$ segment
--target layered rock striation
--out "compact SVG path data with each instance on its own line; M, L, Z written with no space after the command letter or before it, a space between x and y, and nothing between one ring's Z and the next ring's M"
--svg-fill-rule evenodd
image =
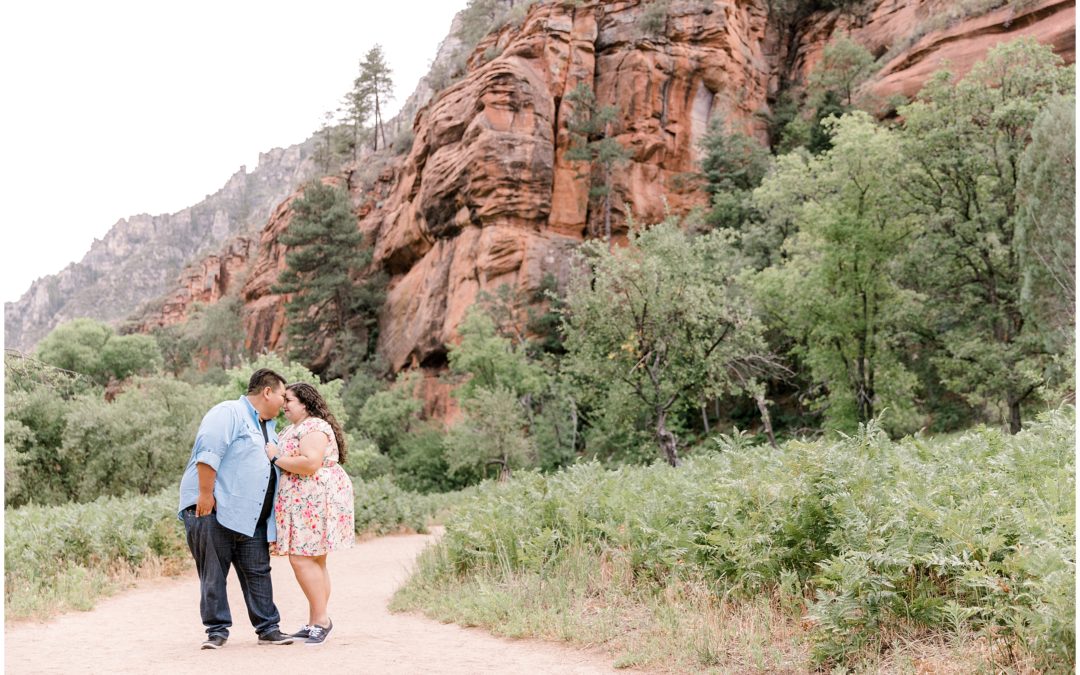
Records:
M359 226L375 252L375 265L390 274L389 292L380 317L379 351L394 370L419 367L431 374L445 367L447 344L455 340L457 326L480 292L507 284L523 299L532 297L548 276L560 281L569 273L573 251L585 238L601 231L599 210L589 200L590 178L586 165L567 159L570 142L567 121L573 112L569 95L580 82L592 87L601 103L618 106L619 116L611 131L631 156L614 171L614 238L624 238L630 217L644 224L706 203L695 178L701 138L715 119L765 140L765 120L781 86L804 80L833 36L846 31L886 63L864 88L884 100L895 94L913 95L934 71L947 64L961 74L997 43L1030 34L1053 46L1067 61L1074 61L1075 5L1073 0L1013 3L980 16L940 20L951 4L943 0L868 0L859 12L820 12L800 20L792 40L781 39L763 0L671 0L660 24L645 21L647 1L535 3L520 23L508 24L484 38L471 54L465 76L437 93L428 78L421 82L399 120L413 118L411 143L402 155L367 156L339 179L351 190ZM197 297L224 293L220 280L235 279L246 254L248 268L242 290L248 348L256 352L284 348L284 299L270 291L284 267L284 248L277 240L290 221L295 192L273 205L257 242L189 270L156 321L175 321ZM461 47L451 35L442 45L436 66ZM222 259L233 266L224 275Z
M912 94L947 60L961 73L997 42L1033 34L1073 60L1074 3L1048 0L1018 10L1002 9L935 30L925 30L944 3L934 0L884 0L870 3L859 17L838 10L814 15L802 23L794 54L778 40L763 2L711 2L672 0L660 29L645 30L642 19L646 3L629 0L610 2L535 4L520 25L509 25L483 39L470 58L467 77L444 90L416 114L413 144L405 157L388 165L375 185L354 192L359 225L375 248L376 263L391 274L391 287L381 316L379 350L393 368L441 368L458 324L479 293L507 283L522 299L532 296L547 275L565 278L572 250L589 234L599 232L599 213L589 204L589 175L583 164L566 159L571 140L566 123L572 112L568 95L581 82L593 87L600 102L617 106L620 114L613 132L632 157L614 173L615 238L625 235L627 219L653 223L669 213L683 214L704 201L692 178L699 155L698 144L713 119L765 139L765 118L784 68L793 68L786 78L804 79L833 35L848 31L878 55L896 52L867 86L879 95ZM279 349L284 317L280 300L268 292L271 275L253 275L244 291L254 317L250 339L257 349ZM280 269L280 256L269 243L288 216L283 210L265 231L258 269Z

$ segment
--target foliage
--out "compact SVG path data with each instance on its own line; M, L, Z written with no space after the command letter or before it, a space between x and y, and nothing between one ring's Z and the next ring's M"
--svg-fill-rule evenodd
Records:
M959 82L953 82L947 73L939 73L925 86L918 101L903 108L905 151L913 166L903 181L925 224L912 253L911 284L928 296L928 311L945 349L936 362L949 387L966 395L973 404L997 404L1013 433L1021 428L1021 405L1029 402L1055 375L1037 325L1025 311L1022 295L1023 277L1018 232L1024 212L1017 193L1020 165L1037 117L1059 94L1073 89L1074 75L1050 49L1028 38L997 46Z
M446 524L446 535L420 566L418 583L437 588L439 579L510 579L527 572L543 580L531 593L548 593L566 557L587 551L596 568L609 569L626 560L626 601L665 593L678 578L706 585L712 598L778 596L803 616L810 626L814 661L804 667L854 666L872 654L930 634L982 633L994 653L1013 659L1055 671L1072 669L1075 643L1075 455L1075 412L1069 407L1050 414L1016 437L983 428L949 439L889 441L875 420L839 442L789 442L776 449L729 443L721 452L692 457L678 470L662 465L607 470L592 462L552 475L521 471L507 484L485 484L464 499ZM593 597L593 611L610 611Z
M750 136L737 132L728 135L720 119L714 119L700 144L704 155L701 161L701 172L705 182L704 190L711 195L712 208L706 219L708 223L716 227L742 230L751 218L751 193L761 182L769 167L770 156L767 149Z
M272 291L290 295L286 305L290 351L293 357L312 365L319 365L335 374L348 373L355 369L360 361L371 356L376 335L377 313L383 301L384 278L378 274L368 276L359 284L352 280L366 271L372 260L371 248L363 245L364 235L358 230L350 199L346 191L318 182L307 185L303 196L292 203L293 216L288 228L278 239L288 248L285 255L286 267ZM326 337L333 338L334 345L330 355L324 355Z
M642 35L655 37L663 35L666 25L669 9L669 0L652 0L645 5L638 18L637 23L637 27Z
M89 610L97 599L114 591L139 568L150 564L173 571L190 564L183 526L176 513L176 486L148 496L102 497L88 503L51 506L34 505L5 510L5 609L7 618L41 618L66 609ZM358 533L383 533L407 529L423 532L431 519L463 498L461 494L419 495L399 489L386 479L367 482L354 478L356 528Z
M593 91L587 84L581 81L565 99L571 107L571 114L567 126L570 136L570 146L566 154L567 160L588 162L590 178L590 198L599 201L602 209L605 241L611 242L611 224L613 173L616 167L628 161L632 155L614 136L613 125L618 121L619 111L616 106L603 106L599 104Z
M404 437L419 420L419 414L422 409L422 402L412 394L416 385L416 378L402 373L394 386L387 390L376 392L368 398L360 410L357 428L362 435L374 442L382 453L390 455L398 454L397 449Z
M465 380L455 391L455 396L465 401L478 395L479 390L491 391L497 388L504 388L520 398L540 393L545 383L544 374L539 365L531 362L521 342L516 343L497 334L495 323L487 312L475 306L467 312L458 329L460 343L449 346L448 359L451 374Z
M513 390L498 385L493 388L482 388L475 390L472 396L463 399L464 418L451 429L445 441L447 466L453 472L463 469L479 470L490 465L497 465L500 469L500 477L508 477L514 469L535 464L536 458L535 444L526 431L528 424L521 402Z
M393 85L390 68L385 60L381 46L376 44L365 55L360 64L360 73L355 82L353 92L350 98L356 98L364 104L360 109L360 113L365 112L373 116L372 141L372 150L377 151L379 147L378 141L381 136L383 148L387 146L383 116L383 106L393 98Z
M799 233L786 242L789 259L760 273L757 284L758 296L768 320L795 338L795 351L828 390L827 418L829 425L849 431L873 418L882 407L891 407L893 419L902 425L910 411L914 381L903 365L905 334L915 328L920 298L901 287L896 259L905 251L916 226L896 190L893 178L900 169L897 137L861 111L830 122L833 131L832 150L806 162L789 162L769 177L755 197L762 201L786 197L796 200L787 205ZM768 208L779 209L774 200Z
M813 92L812 99L815 107L820 107L821 97L827 92L832 92L838 95L840 104L849 109L856 105L856 87L876 70L874 57L867 49L845 34L827 44L823 50L821 60L815 67L808 79L807 86L809 91Z
M111 327L93 319L81 318L62 324L49 333L39 344L36 353L39 359L49 365L83 374L100 384L105 384L111 379L122 380L134 374L142 374L156 372L162 366L162 356L153 338L143 335L118 336Z
M79 467L72 477L70 500L84 502L106 495L152 494L175 483L189 458L191 446L203 414L218 401L214 389L207 387L196 387L170 377L140 378L110 403L91 397L77 399L68 409L61 453L70 466Z
M591 268L591 274L580 273L572 279L567 294L564 328L568 353L563 364L569 374L600 403L613 384L641 402L648 417L648 425L668 463L677 463L677 440L668 427L667 417L678 404L696 404L706 398L755 388L754 379L768 362L757 321L751 315L735 278L736 262L729 233L715 231L692 240L672 223L665 222L642 232L632 232L628 246L613 253L592 243L585 244L583 261Z
M1076 211L1075 96L1061 96L1049 102L1034 120L1031 131L1031 141L1021 157L1017 188L1020 201L1016 236L1022 278L1021 301L1033 321L1054 345L1050 350L1063 355L1068 362L1072 360L1075 338L1075 217Z
M190 375L193 369L200 369L204 375L208 370L227 369L244 359L244 337L242 314L243 303L237 295L229 294L210 304L194 303L191 308L191 312L183 323L155 328L151 334L157 343L163 359L165 369L175 375Z
M30 506L5 510L5 610L7 618L40 617L62 609L90 609L97 597L115 591L118 585L113 576L119 570L130 572L155 559L185 559L188 555L182 525L176 516L176 490L169 489L154 495L124 498L102 497L90 503L55 506Z

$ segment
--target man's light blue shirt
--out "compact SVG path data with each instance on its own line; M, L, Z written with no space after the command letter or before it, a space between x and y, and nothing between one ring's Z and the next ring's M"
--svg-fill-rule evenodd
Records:
M253 536L263 504L271 471L276 469L269 462L259 421L259 413L244 395L237 400L222 402L211 409L203 418L180 484L179 512L197 503L199 492L197 463L203 463L217 471L214 487L215 507L218 522L224 527L247 536ZM267 541L276 541L275 519L272 510L267 522ZM266 423L269 441L274 443L278 441L274 419ZM275 480L274 499L280 480Z

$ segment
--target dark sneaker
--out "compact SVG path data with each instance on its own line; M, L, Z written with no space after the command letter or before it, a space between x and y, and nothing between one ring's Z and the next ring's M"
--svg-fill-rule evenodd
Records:
M201 649L219 649L225 645L227 638L220 635L211 635L201 644Z
M292 634L292 637L298 639L306 639L309 637L310 625L304 625L301 629L296 632Z
M308 636L304 642L305 646L315 646L323 644L327 639L333 627L332 621L330 621L329 626L325 627L314 625L308 626Z
M292 644L294 640L293 636L282 633L280 630L275 629L263 635L260 635L258 639L258 644L263 645L285 645Z

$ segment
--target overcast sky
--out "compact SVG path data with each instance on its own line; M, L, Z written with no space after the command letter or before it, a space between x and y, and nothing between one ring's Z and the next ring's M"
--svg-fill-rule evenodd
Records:
M16 301L37 278L57 272L85 255L94 239L103 237L117 220L140 213L172 213L193 205L220 188L242 164L253 170L260 152L301 142L319 126L323 112L335 108L357 74L359 60L374 43L380 43L393 73L397 96L387 116L394 114L427 69L455 14L468 0L328 1L291 2L232 0L169 2L99 0L95 2L7 2L0 11L0 71L2 136L3 301Z

